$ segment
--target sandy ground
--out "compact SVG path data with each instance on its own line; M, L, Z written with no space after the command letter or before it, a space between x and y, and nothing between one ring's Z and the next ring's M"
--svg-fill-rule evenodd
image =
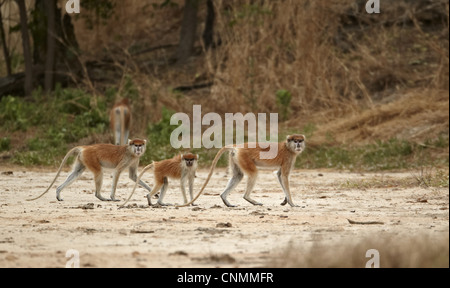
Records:
M227 171L223 169L217 171L203 196L199 198L197 207L177 208L146 208L145 189L138 189L130 202L130 208L118 209L119 203L101 202L93 195L94 185L92 175L87 172L77 181L62 193L65 202L57 202L55 196L55 187L63 182L68 173L64 171L49 193L37 201L28 202L24 199L41 194L51 182L55 174L54 170L28 171L24 168L0 167L0 267L65 267L68 261L74 261L78 252L80 267L262 267L293 243L306 248L316 244L329 245L388 234L397 235L424 235L437 239L449 236L449 193L447 189L411 187L407 185L389 185L411 177L413 172L365 174L323 171L293 171L291 182L294 200L301 207L295 208L279 206L284 197L272 171L262 171L252 197L263 203L262 207L253 206L242 198L245 187L244 182L229 196L230 202L240 206L236 208L226 208L218 195L227 184ZM120 199L127 198L134 184L126 174L121 176L116 196ZM171 203L182 203L182 196L173 181L165 200ZM107 173L104 180L103 196L109 196L112 177ZM207 174L205 169L197 172L196 186L197 192ZM346 219L357 221L378 221L384 224L372 225L352 225ZM144 180L151 185L151 177L149 173ZM373 183L386 183L380 186Z

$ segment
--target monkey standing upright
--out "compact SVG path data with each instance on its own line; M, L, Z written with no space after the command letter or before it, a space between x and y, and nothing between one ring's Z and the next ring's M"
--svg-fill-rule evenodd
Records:
M249 197L256 183L258 172L258 167L277 168L278 170L277 174L278 180L285 194L285 199L281 205L285 206L288 202L291 207L299 207L293 203L290 191L289 181L289 177L297 156L305 150L305 141L306 137L303 135L289 135L285 141L277 144L278 148L277 155L272 159L261 159L260 152L267 152L270 148L263 148L258 145L254 148L249 148L251 143L246 143L241 147L234 145L223 147L217 154L212 164L209 175L197 196L190 202L177 207L184 207L190 205L197 200L204 190L210 179L217 163L221 156L226 152L230 152L229 165L233 175L224 191L221 195L224 204L229 207L236 207L227 200L228 196L244 178L244 174L248 175L247 189L243 198L254 205L262 205Z
M151 197L160 191L160 195L157 203L162 206L170 206L171 204L162 203L168 188L168 179L180 180L180 186L184 199L184 203L188 202L185 189L186 182L188 181L189 187L190 199L193 200L193 190L195 175L198 165L198 156L190 153L187 154L177 155L171 159L155 162L145 167L139 176L137 181L129 197L120 207L123 207L131 198L137 186L137 183L141 184L141 178L146 171L152 168L154 169L153 173L155 182L151 193L147 195L148 203L151 207Z
M46 191L39 196L28 201L36 200L40 198L48 192L59 176L63 166L71 155L77 154L75 163L71 172L63 184L58 187L56 191L56 196L58 201L63 201L60 195L63 189L74 182L87 169L91 171L94 175L96 189L95 196L102 201L119 201L115 199L115 193L118 180L122 171L129 167L129 176L133 181L137 182L137 170L140 158L146 152L146 140L136 139L129 141L127 145L118 146L110 144L98 144L86 146L79 146L72 149L65 156L53 181L49 186ZM110 200L101 196L101 189L103 181L103 170L106 169L113 169L113 181ZM139 184L150 192L151 188L139 179Z
M113 131L114 137L114 145L125 145L128 139L130 131L131 119L131 110L128 99L124 98L119 102L114 105L110 113L110 126Z

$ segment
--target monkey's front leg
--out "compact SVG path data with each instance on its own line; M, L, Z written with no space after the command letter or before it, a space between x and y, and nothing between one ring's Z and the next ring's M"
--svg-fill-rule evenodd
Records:
M194 197L193 192L194 194L194 183L195 175L194 175L190 178L189 179L189 186L190 200L192 201ZM196 204L192 203L191 206L199 206ZM186 201L185 205L187 203Z
M286 175L281 175L281 184L284 191L286 197L284 202L280 205L286 205L287 202L291 207L301 207L293 203L290 191L289 181L289 177Z
M181 189L184 202L184 204L187 204L188 202L186 192L185 186L186 182L186 177L182 177L180 180L180 187ZM191 195L191 199L192 201L192 197Z
M281 176L282 175L281 168L276 172L276 174L277 178L281 186L283 191L285 194L286 195L285 189L286 190L283 184L283 182ZM288 202L288 199L285 195L285 198L283 202L282 201L281 206L285 206Z

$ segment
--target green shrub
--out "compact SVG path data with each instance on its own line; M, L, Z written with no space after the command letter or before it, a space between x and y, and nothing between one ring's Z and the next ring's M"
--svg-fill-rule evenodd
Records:
M65 153L69 145L93 134L101 134L105 132L109 124L107 104L104 96L94 96L81 89L63 89L58 84L52 95L47 95L40 89L35 90L31 98L24 98L9 96L2 97L0 104L0 130L11 132L20 130L25 132L29 131L37 136L26 143L26 148L14 153L13 162L25 165L51 165L58 161ZM7 149L6 140L2 140L2 149Z
M26 102L22 99L11 96L6 96L1 98L0 105L0 121L4 127L14 131L20 130L25 131L30 125L30 120L29 122L30 115L34 115L31 104Z
M408 169L420 167L424 165L444 165L448 166L449 160L448 156L444 159L440 157L432 157L431 151L439 145L443 145L442 140L436 140L436 145L424 146L404 140L392 139L386 141L378 141L374 144L369 144L361 146L347 146L321 145L317 147L308 147L298 158L296 167L308 169L330 168L337 169L345 169L355 171L372 171L391 170Z
M143 163L153 161L157 161L173 157L178 151L171 146L170 142L170 138L172 131L177 127L170 125L170 120L172 116L175 112L164 107L163 106L162 113L162 119L157 123L149 125L147 131L148 138L151 149L147 149L147 151L142 159Z
M282 121L286 121L289 117L290 111L290 105L292 98L292 93L286 90L280 90L276 92L276 101Z
M4 138L0 138L0 152L5 151L11 150L10 149L10 138L6 137L2 137Z

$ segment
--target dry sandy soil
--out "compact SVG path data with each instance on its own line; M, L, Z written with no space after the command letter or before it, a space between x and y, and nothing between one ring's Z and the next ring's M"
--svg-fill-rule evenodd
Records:
M282 207L283 194L272 171L262 171L253 198L263 203L262 207L253 206L242 198L245 184L241 184L230 196L230 203L239 204L238 208L226 208L218 195L227 184L227 171L223 169L216 172L206 192L197 202L198 207L178 208L146 208L145 190L139 188L130 202L128 208L118 209L120 203L102 202L95 198L93 192L94 183L91 173L86 173L62 193L65 202L57 202L55 196L55 187L61 183L67 175L67 171L63 173L48 194L35 202L26 202L26 198L38 195L44 191L55 175L55 170L31 170L19 167L0 167L0 267L65 267L68 260L65 253L72 248L79 251L80 267L260 267L270 265L273 256L280 255L290 245L307 248L317 244L329 245L385 235L409 236L413 235L424 236L434 239L449 238L449 189L415 187L401 184L409 180L414 172L365 174L329 171L294 171L291 180L294 199L300 208ZM123 200L128 197L133 185L125 173L121 176L116 196ZM172 203L181 203L181 193L173 182L165 200ZM105 174L103 195L108 197L112 179L110 174ZM196 189L200 187L207 174L206 170L197 172ZM350 224L347 219L363 222L376 221L383 224L368 225ZM151 185L150 174L143 179Z

